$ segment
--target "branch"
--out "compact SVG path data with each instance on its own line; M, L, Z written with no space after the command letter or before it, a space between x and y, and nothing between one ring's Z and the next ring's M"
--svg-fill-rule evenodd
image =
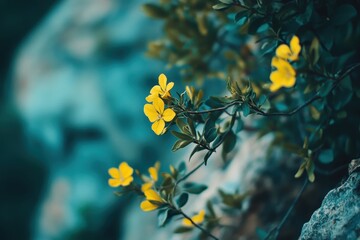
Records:
M267 235L265 239L265 240L276 239L277 239L278 236L281 230L281 229L287 220L289 216L293 210L295 206L299 200L304 191L305 190L308 183L308 178L306 177L303 185L301 189L296 197L292 203L290 207L281 221L278 226L271 230Z

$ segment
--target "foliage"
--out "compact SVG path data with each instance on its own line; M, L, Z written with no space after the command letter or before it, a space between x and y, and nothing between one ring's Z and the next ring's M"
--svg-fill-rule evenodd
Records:
M197 167L189 171L182 162L178 167L170 167L170 172L162 174L162 183L151 177L151 184L145 190L134 182L123 188L122 192L136 192L146 198L142 204L142 209L146 211L158 209L158 226L165 226L174 216L182 215L185 224L176 229L175 234L191 231L193 226L201 229L203 234L218 239L212 233L214 229L219 227L221 217L214 210L213 203L209 201L206 210L201 209L191 218L181 209L189 202L189 194L200 194L207 189L206 184L187 182L187 178L209 162L213 153L220 148L224 161L230 160L229 155L236 147L238 133L254 127L260 136L271 131L275 137L272 145L290 153L302 161L294 177L299 178L306 172L309 181L313 182L317 173L323 167L334 170L360 155L360 111L358 103L360 95L359 81L354 81L359 75L360 62L358 63L360 32L359 4L355 1L318 1L314 0L276 1L257 0L181 1L161 0L159 4L144 4L144 10L148 15L164 22L164 37L149 44L148 55L165 61L180 71L184 81L200 84L210 78L225 79L228 93L223 96L211 96L205 100L203 90L187 85L182 93L170 93L174 85L162 73L159 77L159 84L151 89L143 111L153 124L152 129L158 135L166 133L171 127L171 132L177 139L173 146L173 152L188 146L192 148L189 160L198 152L203 152L204 159ZM250 193L228 193L218 190L223 204L230 208L241 208L242 202ZM144 184L148 183L142 174L137 173ZM254 123L250 125L246 118L250 118Z

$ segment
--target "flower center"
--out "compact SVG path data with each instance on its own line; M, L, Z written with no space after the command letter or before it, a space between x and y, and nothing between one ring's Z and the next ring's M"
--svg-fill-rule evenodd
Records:
M160 114L158 114L157 118L158 120L162 118L162 115Z

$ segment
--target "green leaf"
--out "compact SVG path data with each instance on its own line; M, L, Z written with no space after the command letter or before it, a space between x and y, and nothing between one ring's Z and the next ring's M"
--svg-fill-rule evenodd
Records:
M221 2L228 5L232 5L234 1L232 0L218 0Z
M247 11L242 11L238 12L235 16L235 22L242 25L243 24L245 23L249 15L249 12Z
M215 127L210 129L204 134L204 137L207 142L208 143L212 143L210 142L214 141L217 136L217 130Z
M319 161L324 164L328 164L332 162L334 159L334 154L332 149L328 149L321 151L319 155Z
M209 158L212 154L212 151L208 151L204 158L205 165L207 165L207 162Z
M237 119L237 123L236 127L235 132L238 133L243 130L244 126L244 123L241 118L242 117L238 117Z
M163 19L161 18L166 18L168 15L167 11L165 11L162 7L155 4L147 3L148 4L144 4L142 7L145 13L149 16L154 18L158 18Z
M296 22L300 25L302 26L308 23L309 22L311 17L313 13L314 6L313 1L309 1L305 10L302 14L297 14L297 16L295 18ZM308 1L303 1L306 2ZM299 2L298 0L297 2Z
M244 117L247 117L250 113L250 108L248 104L247 103L243 103L241 107Z
M333 82L328 80L328 81L325 82L322 86L319 91L319 96L323 97L327 96L330 92L333 86Z
M260 240L265 240L268 234L264 229L260 228L257 227L256 230L256 234Z
M233 131L230 131L226 136L224 142L223 141L222 155L223 159L225 159L227 154L233 150L236 144L237 139L235 133L234 135Z
M259 98L258 103L257 102L258 106L261 106L266 102L267 98L265 95L261 95Z
M231 5L229 5L222 3L221 3L214 5L212 8L215 10L225 10L231 7Z
M178 173L181 175L185 174L186 170L186 163L183 161L181 161L177 169L178 169Z
M180 149L185 147L191 143L192 143L192 141L184 140L180 140L176 141L172 148L172 152L173 150L174 152Z
M192 119L191 118L187 118L187 122L191 133L192 135L192 136L196 137L196 131L194 123Z
M261 49L262 55L264 55L269 53L273 53L275 48L277 47L278 43L278 42L279 41L271 39L273 40L265 41L260 47L260 51Z
M187 202L188 201L189 195L188 193L183 193L176 199L176 203L178 207L178 208L182 208Z
M314 66L319 61L320 57L320 43L318 39L318 38L315 37L312 41L309 49L310 61L311 65Z
M212 129L215 128L215 120L210 118L208 118L205 123L204 127L203 132L204 135Z
M304 163L302 164L301 165L296 173L294 177L297 178L301 177L305 169L305 164Z
M265 18L261 17L255 18L257 17L253 18L252 18L249 24L249 26L248 30L249 34L253 34L257 33L257 32L263 25L267 24L265 20Z
M183 233L188 232L194 230L192 229L194 228L190 227L181 226L177 228L174 230L174 233Z
M206 207L208 211L207 211L210 216L216 218L216 214L214 210L212 202L209 200L208 200L206 204Z
M177 118L176 121L176 123L181 132L182 132L186 133L190 135L190 132L188 130L187 125L184 121L179 118Z
M192 182L189 182L185 183L183 187L185 191L186 191L193 194L199 194L208 188L207 187L206 185Z
M349 4L344 4L339 7L334 11L334 15L332 16L331 23L335 25L335 26L339 26L343 24L344 24L357 15L357 11L354 6L353 6Z
M158 211L158 226L160 227L164 226L168 218L168 214L170 209L166 208L168 209L162 209Z
M189 157L189 162L190 160L195 153L201 151L205 149L205 148L200 145L196 145L192 152L191 153Z
M180 139L184 140L191 141L193 140L192 136L187 135L179 132L173 131L171 131L171 134Z
M315 178L314 172L315 168L313 161L309 159L306 164L306 167L308 178L310 182L314 182Z

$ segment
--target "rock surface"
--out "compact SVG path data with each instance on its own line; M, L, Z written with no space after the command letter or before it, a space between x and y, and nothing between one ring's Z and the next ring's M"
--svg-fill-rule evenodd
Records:
M359 239L360 237L360 171L352 171L346 182L339 187L329 192L324 199L320 208L315 211L308 223L304 224L300 238L301 239Z

